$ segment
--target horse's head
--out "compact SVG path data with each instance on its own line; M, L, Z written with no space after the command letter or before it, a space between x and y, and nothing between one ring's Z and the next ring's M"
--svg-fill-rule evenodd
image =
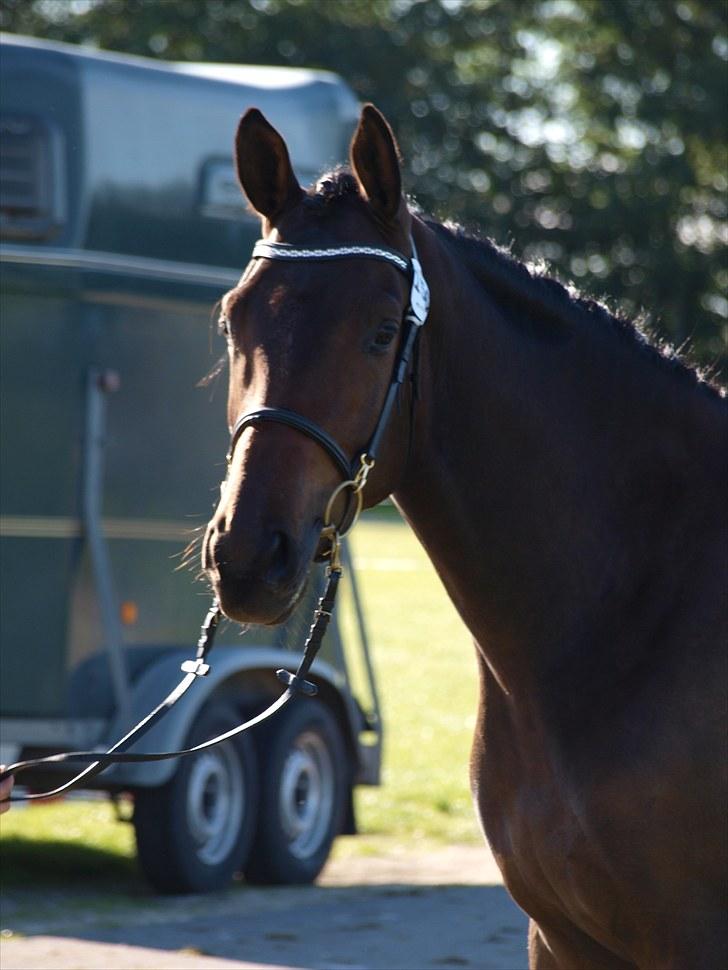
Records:
M262 238L269 246L258 246L240 281L222 300L221 325L228 339L229 367L228 422L233 433L227 478L203 544L203 565L226 615L242 622L274 623L285 617L296 601L321 542L324 513L330 496L368 447L387 396L410 295L410 266L386 258L320 254L321 250L354 246L410 255L410 216L402 196L397 147L388 124L374 107L365 106L351 145L351 172L336 172L305 193L295 178L284 141L255 108L241 119L236 138L236 166L241 187L262 221ZM393 490L403 473L407 454L408 411L405 407L388 421L365 491L365 505L374 505ZM346 515L347 494L345 489L332 512L336 522Z

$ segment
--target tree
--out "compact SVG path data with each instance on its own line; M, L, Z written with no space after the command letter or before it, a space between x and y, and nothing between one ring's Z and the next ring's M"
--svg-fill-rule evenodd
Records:
M724 356L728 339L728 270L724 256L728 235L726 109L728 86L728 6L715 0L206 0L0 0L0 26L12 31L171 59L302 65L331 69L343 75L363 100L374 100L391 120L404 151L406 183L424 209L480 230L530 260L542 260L589 292L608 295L633 315L646 310L663 339L689 345L696 359L709 366Z

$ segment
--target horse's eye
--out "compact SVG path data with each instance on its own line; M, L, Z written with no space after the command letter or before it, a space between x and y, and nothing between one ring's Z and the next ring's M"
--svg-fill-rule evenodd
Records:
M229 320L225 316L221 315L218 319L218 332L225 337L229 337L231 332Z
M389 346L397 335L399 328L396 322L392 321L388 321L380 326L374 338L370 343L369 348L372 353L383 353Z

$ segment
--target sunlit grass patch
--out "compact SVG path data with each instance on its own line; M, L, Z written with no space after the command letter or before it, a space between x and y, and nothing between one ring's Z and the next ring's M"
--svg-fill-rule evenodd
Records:
M14 809L0 820L0 845L2 852L1 885L28 885L40 878L47 884L63 885L68 881L78 882L86 878L121 887L131 886L138 879L133 830L129 824L118 821L111 804L96 800L57 802L35 804L20 810Z
M371 789L359 788L356 798L358 821L362 833L393 835L404 841L435 840L446 842L481 841L468 788L468 764L477 700L476 664L471 638L457 614L419 543L402 521L372 517L361 522L352 535L351 543L361 589L382 704L385 736L383 787ZM399 568L391 561L396 560L405 568Z

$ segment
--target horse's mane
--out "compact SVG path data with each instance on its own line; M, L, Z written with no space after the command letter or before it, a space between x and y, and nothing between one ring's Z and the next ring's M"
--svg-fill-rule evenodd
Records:
M461 226L425 218L425 222L458 257L474 276L499 302L503 308L518 307L518 314L509 313L508 317L532 334L549 342L562 340L568 330L586 324L606 327L620 339L628 341L653 365L671 372L679 379L723 397L726 392L712 377L691 364L677 351L649 331L645 319L633 320L620 312L611 310L604 302L583 294L546 273L543 266L526 264L491 240L468 233ZM357 181L348 168L342 166L323 174L309 194L307 203L315 208L326 207L345 197L360 197Z
M645 318L632 319L620 312L611 310L604 302L580 293L574 286L565 284L545 271L544 264L529 265L516 258L511 252L490 240L471 235L458 225L426 219L427 225L452 249L458 254L476 278L495 296L500 296L524 314L532 333L536 324L543 339L557 340L564 327L588 324L605 327L619 338L632 344L645 359L660 368L671 372L679 379L693 384L721 397L725 397L725 389L712 377L692 364L677 350L650 331Z

